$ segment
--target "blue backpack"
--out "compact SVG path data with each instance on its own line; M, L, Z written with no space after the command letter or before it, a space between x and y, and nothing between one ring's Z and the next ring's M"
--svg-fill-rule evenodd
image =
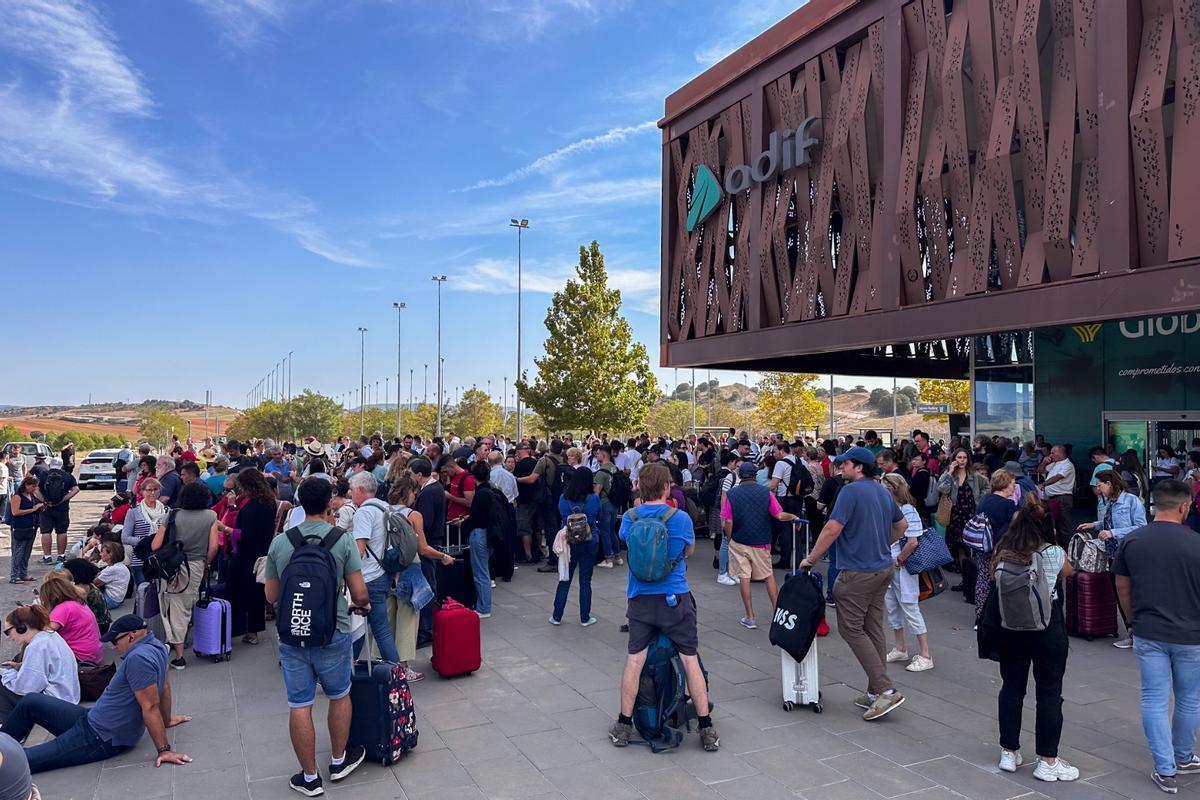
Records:
M691 727L691 720L697 716L694 707L690 702L683 665L675 646L665 634L660 634L649 646L641 674L632 717L634 726L640 738L634 742L648 745L654 753L678 747Z
M628 563L630 572L640 581L650 583L661 581L671 574L678 565L679 559L673 560L669 558L669 534L665 523L677 512L676 508L669 508L660 516L639 517L638 508L629 510L630 526L626 539L628 547Z

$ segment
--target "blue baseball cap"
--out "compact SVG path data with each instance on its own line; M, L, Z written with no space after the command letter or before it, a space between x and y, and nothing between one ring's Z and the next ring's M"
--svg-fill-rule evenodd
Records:
M741 464L738 469L739 474L741 477L752 478L757 474L757 467L753 462L746 461Z
M875 464L875 456L868 448L856 446L837 456L833 461L834 464L841 464L847 461L852 460L864 464Z

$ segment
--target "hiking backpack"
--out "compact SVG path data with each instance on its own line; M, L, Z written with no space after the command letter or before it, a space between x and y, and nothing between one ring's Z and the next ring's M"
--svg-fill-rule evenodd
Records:
M608 494L608 500L618 510L622 509L630 504L633 498L632 482L628 474L619 469L612 474L612 479Z
M277 630L280 643L298 647L322 647L329 644L337 630L338 618L338 603L341 581L331 549L345 532L336 526L323 537L302 535L298 527L292 527L284 533L295 550L279 576L280 590L277 618Z
M381 557L367 549L384 570L389 573L400 573L417 559L418 538L414 528L405 515L376 499L366 501L365 505L369 505L380 510L384 514L385 528L384 548Z
M632 718L641 743L647 745L656 753L675 748L681 744L697 713L688 696L686 679L681 659L674 645L666 635L661 633L649 646L641 673ZM707 674L701 666L707 685Z
M994 545L992 525L986 514L977 512L964 526L962 537L962 542L965 547L981 553L990 553Z
M648 583L658 582L670 575L679 564L679 560L669 559L669 535L666 523L678 510L669 506L661 516L639 516L638 508L630 509L629 514L630 524L627 536L629 570L637 580Z
M592 542L592 531L586 515L579 505L573 505L570 513L564 523L566 543L570 545L586 544Z
M997 565L993 574L996 586L1002 627L1007 630L1018 631L1040 631L1046 629L1050 621L1052 605L1050 593L1044 576L1045 562L1041 552L1033 552L1028 562L1005 557Z
M51 505L55 505L61 502L65 497L67 492L66 483L66 476L65 472L59 469L51 469L47 474L41 488L42 494L47 504Z

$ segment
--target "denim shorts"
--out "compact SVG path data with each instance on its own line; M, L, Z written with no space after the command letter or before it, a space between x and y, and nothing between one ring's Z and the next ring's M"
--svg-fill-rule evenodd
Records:
M279 644L280 661L289 708L304 708L313 705L316 695L316 688L318 681L326 698L336 700L348 695L350 691L352 666L351 633L338 631L327 646L316 648L305 648Z

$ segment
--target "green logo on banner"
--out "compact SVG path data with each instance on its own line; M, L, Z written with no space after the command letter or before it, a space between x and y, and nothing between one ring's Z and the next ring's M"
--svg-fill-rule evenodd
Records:
M692 200L687 219L687 232L691 232L708 218L722 201L723 193L717 178L707 166L702 164L697 168L692 195Z

